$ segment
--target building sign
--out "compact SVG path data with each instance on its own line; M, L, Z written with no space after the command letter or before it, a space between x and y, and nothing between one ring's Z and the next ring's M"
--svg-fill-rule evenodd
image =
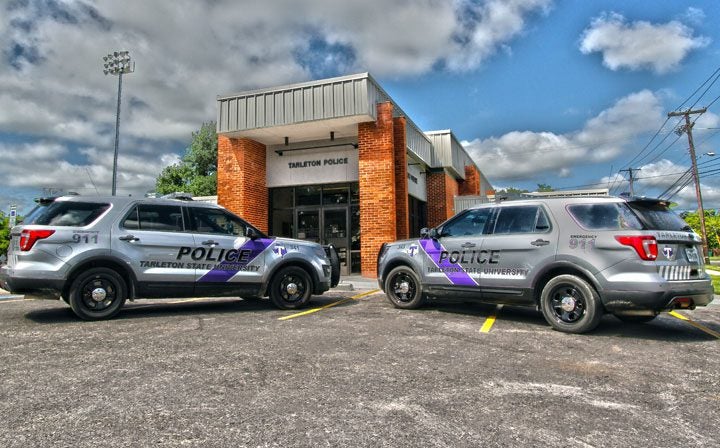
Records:
M422 201L427 202L427 198L426 175L423 171L424 166L408 158L407 172L408 182L408 194Z
M301 150L283 146L268 146L267 153L267 187L271 188L289 186L317 184L356 182L359 180L359 165L358 150L350 144L337 143L337 146L329 148L313 148L309 145L303 146ZM315 143L319 146L327 145L331 142Z

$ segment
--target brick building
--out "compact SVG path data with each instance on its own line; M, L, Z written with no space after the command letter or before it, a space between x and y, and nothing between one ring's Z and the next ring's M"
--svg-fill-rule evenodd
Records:
M377 253L382 242L418 236L421 228L436 226L453 215L455 196L473 196L482 201L493 188L450 131L422 132L368 73L364 73L218 97L218 202L270 234L334 244L338 250L345 274L357 273L374 278Z

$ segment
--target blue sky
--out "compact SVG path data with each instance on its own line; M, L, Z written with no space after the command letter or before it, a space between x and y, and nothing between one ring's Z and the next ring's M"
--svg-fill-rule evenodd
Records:
M124 78L118 187L119 194L141 194L153 188L155 178L164 166L176 162L200 124L215 119L215 97L221 94L366 71L370 72L423 130L452 129L494 186L533 189L541 182L560 189L586 185L611 186L614 194L628 189L617 172L628 167L641 168L635 187L640 194L657 195L669 189L690 166L686 137L673 134L678 119L666 121L666 114L682 105L710 106L707 113L697 118L694 130L698 153L718 152L717 162L707 155L700 158L703 194L707 208L720 206L720 125L720 82L710 85L720 64L720 10L716 1L654 1L428 0L341 2L330 0L208 1L0 0L0 141L0 209L7 212L12 202L24 211L34 198L51 189L97 195L110 192L117 78L102 75L102 56L114 50L129 50L136 63L136 72ZM694 192L691 184L672 196L684 208L693 208ZM684 105L684 101L708 78L709 82Z

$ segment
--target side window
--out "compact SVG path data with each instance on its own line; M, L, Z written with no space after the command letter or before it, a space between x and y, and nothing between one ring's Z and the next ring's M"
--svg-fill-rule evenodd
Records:
M192 227L192 231L200 233L217 234L224 235L245 236L248 224L236 217L220 209L194 207L190 209Z
M642 229L642 225L637 218L624 204L614 203L600 203L596 204L579 204L569 205L567 208L572 217L577 221L580 226L588 230L609 230L632 229L638 230Z
M184 225L181 207L177 206L146 204L139 204L126 216L121 225L124 229L134 230L180 232L184 231Z
M485 208L473 209L458 216L442 228L442 237L465 236L478 236L483 234L488 221L493 209L490 207Z
M550 228L549 220L543 210L538 206L509 206L499 208L499 212L493 234L535 233L544 232Z

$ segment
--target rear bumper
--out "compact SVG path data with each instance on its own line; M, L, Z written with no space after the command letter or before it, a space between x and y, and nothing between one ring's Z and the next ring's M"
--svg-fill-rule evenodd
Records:
M63 279L53 279L45 277L39 278L19 277L11 275L11 269L7 266L3 266L0 270L0 288L4 289L14 294L24 294L28 298L51 299L55 300L60 298L65 282Z
M709 280L687 282L668 282L658 285L659 290L650 291L626 290L605 290L600 293L602 301L607 311L613 313L619 312L648 311L659 312L682 308L693 309L698 306L707 306L713 299L713 287Z

